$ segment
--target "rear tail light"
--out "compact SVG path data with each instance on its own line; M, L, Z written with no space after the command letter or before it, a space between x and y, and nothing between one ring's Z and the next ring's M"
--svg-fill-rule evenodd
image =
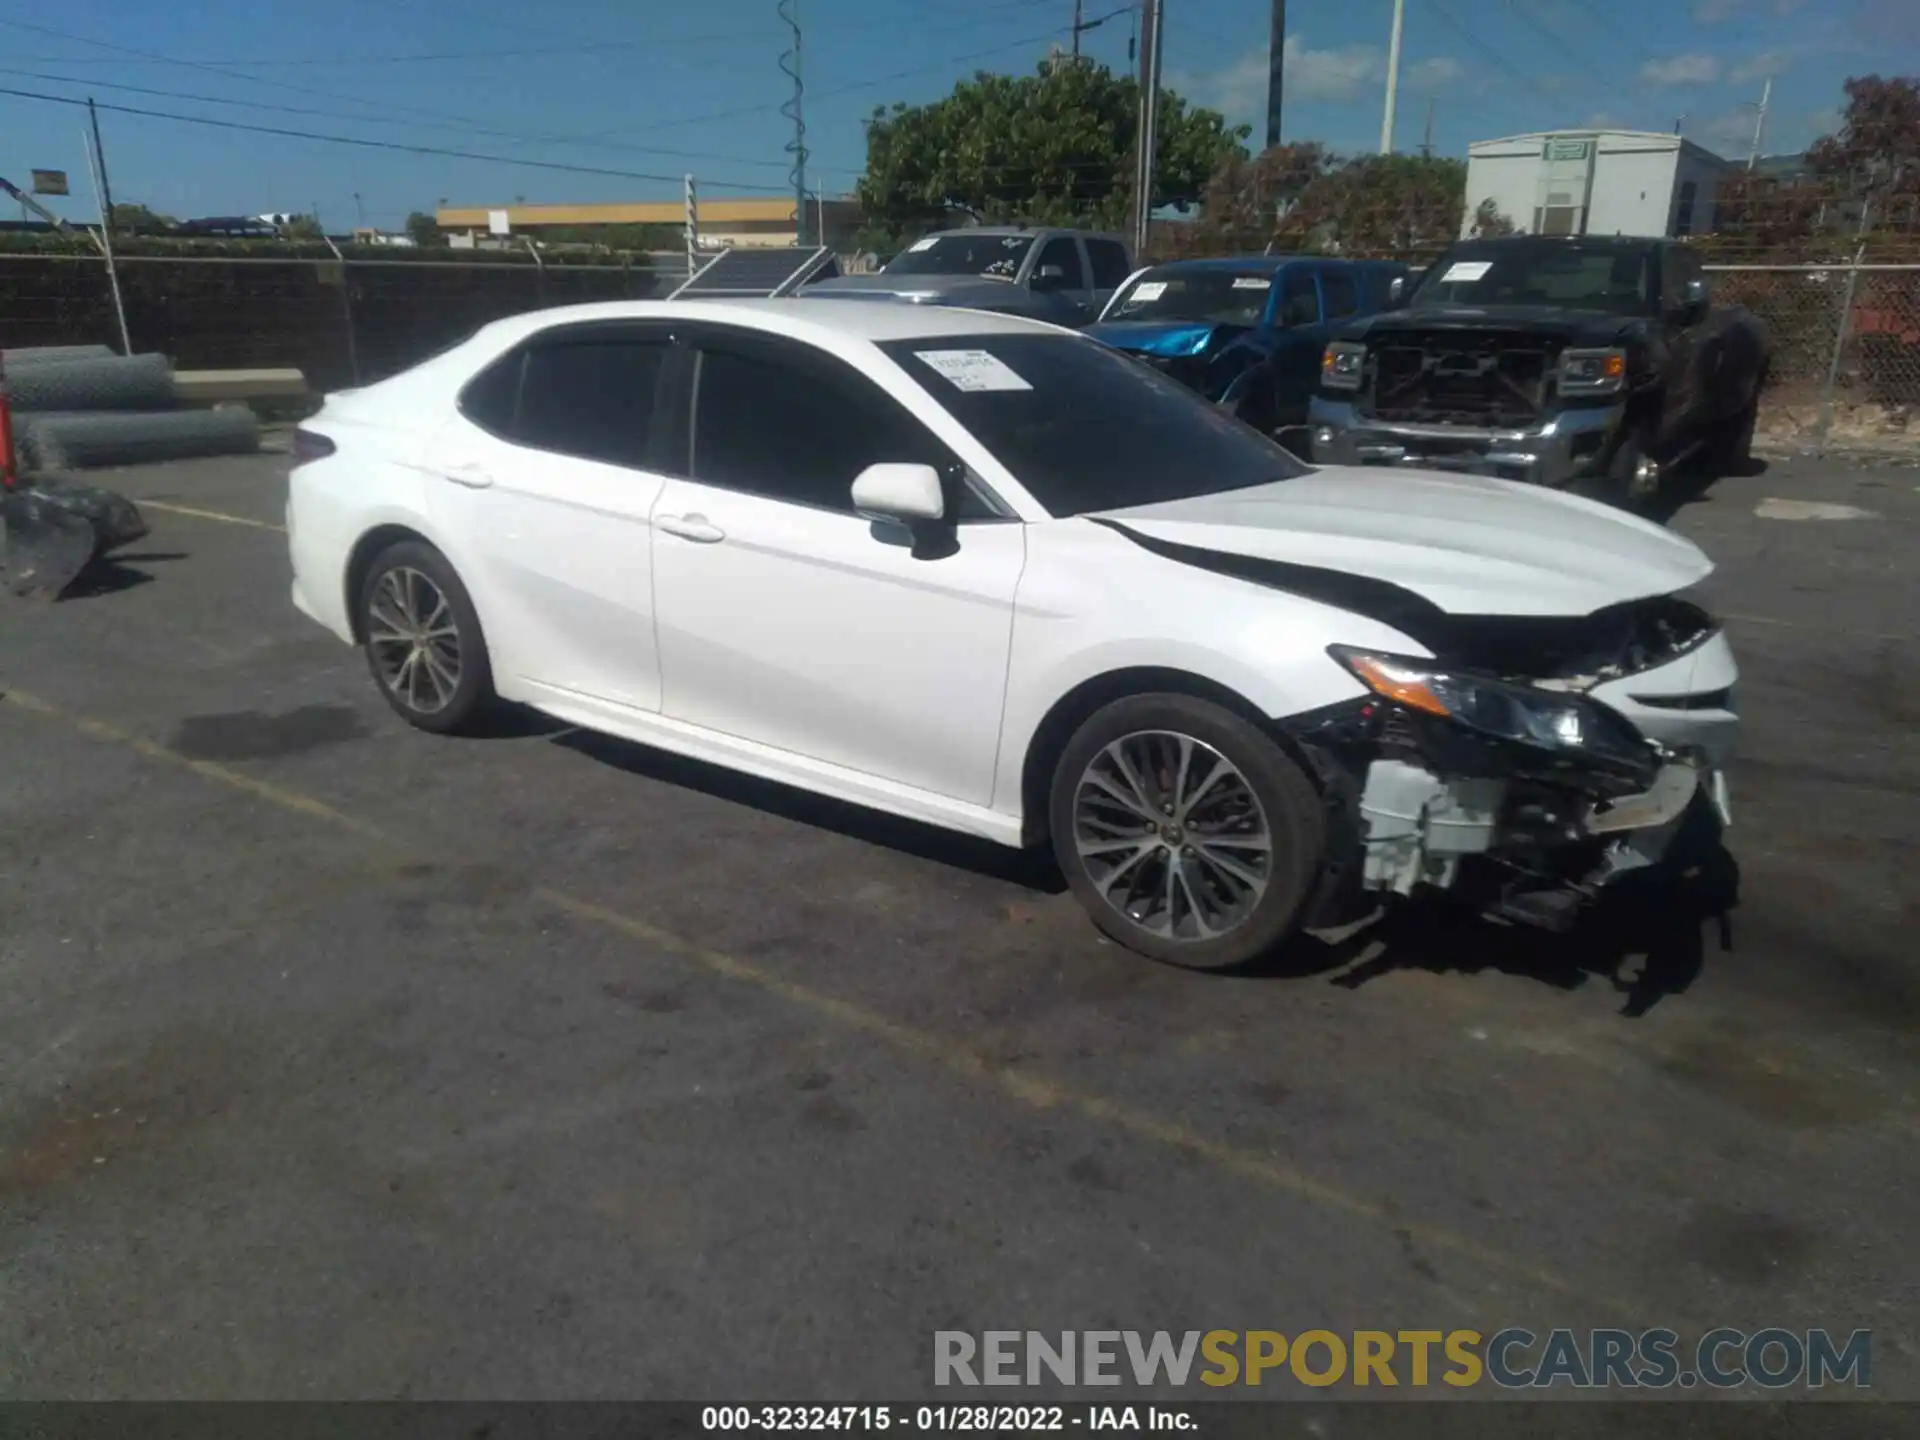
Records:
M335 453L337 447L330 438L305 428L296 428L293 438L293 455L296 463L307 463L328 457Z

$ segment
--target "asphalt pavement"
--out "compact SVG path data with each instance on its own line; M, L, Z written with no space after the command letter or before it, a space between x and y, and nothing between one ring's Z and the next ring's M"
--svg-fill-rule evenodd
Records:
M1797 458L1721 483L1673 518L1721 564L1709 586L1743 663L1744 754L1732 776L1730 908L1667 892L1620 905L1581 935L1558 939L1417 911L1235 979L1161 969L1103 941L1045 868L1008 853L512 712L481 739L413 733L382 705L359 657L292 610L282 520L286 458L262 456L111 471L99 479L141 501L154 532L72 599L0 612L0 1395L44 1397L906 1399L932 1396L934 1330L1240 1329L1871 1328L1876 1394L1920 1399L1914 1256L1920 840L1920 468Z

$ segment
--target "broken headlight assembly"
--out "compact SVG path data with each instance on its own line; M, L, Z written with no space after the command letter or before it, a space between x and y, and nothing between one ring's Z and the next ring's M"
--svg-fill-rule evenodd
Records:
M1624 350L1617 348L1567 349L1562 352L1557 377L1558 392L1565 397L1584 397L1609 395L1619 391L1624 384L1627 371L1627 357Z
M1328 653L1378 697L1411 711L1444 719L1484 737L1543 751L1644 784L1650 782L1660 763L1660 752L1631 722L1607 705L1579 693L1545 689L1454 669L1439 661L1378 653L1336 645Z
M1323 352L1321 374L1322 385L1327 389L1349 391L1359 389L1362 379L1367 347L1360 343L1336 341L1328 344Z

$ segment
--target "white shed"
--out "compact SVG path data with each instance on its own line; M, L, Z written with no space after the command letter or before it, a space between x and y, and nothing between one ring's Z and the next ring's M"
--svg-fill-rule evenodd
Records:
M1470 144L1463 236L1471 229L1476 209L1488 199L1525 234L1684 235L1711 228L1716 194L1721 181L1741 168L1674 133L1580 130L1528 134Z

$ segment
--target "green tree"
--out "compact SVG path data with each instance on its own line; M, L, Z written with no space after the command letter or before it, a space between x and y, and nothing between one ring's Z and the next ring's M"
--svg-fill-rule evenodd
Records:
M302 214L294 216L285 224L283 232L286 239L301 241L319 241L325 238L323 229L315 216Z
M1489 197L1482 200L1475 209L1471 229L1472 237L1480 238L1514 235L1516 228L1515 222L1499 210L1496 200Z
M436 218L433 214L415 211L407 216L404 226L406 232L420 248L446 245L447 241L439 226Z
M158 214L145 205L136 203L115 203L111 212L114 228L118 231L152 233L170 229L177 223L172 217Z
M1404 155L1373 155L1353 158L1328 169L1304 189L1297 203L1279 220L1278 238L1291 246L1356 257L1405 255L1438 250L1458 237L1464 212L1466 164L1458 159Z
M1137 82L1098 65L1049 62L1027 77L980 73L931 104L876 109L868 125L868 163L856 191L870 223L859 239L867 247L887 251L907 236L964 215L988 222L1066 223L1117 229L1129 209L1138 104ZM1246 158L1247 126L1230 127L1218 112L1192 106L1173 92L1162 92L1153 204L1195 204L1222 163Z

